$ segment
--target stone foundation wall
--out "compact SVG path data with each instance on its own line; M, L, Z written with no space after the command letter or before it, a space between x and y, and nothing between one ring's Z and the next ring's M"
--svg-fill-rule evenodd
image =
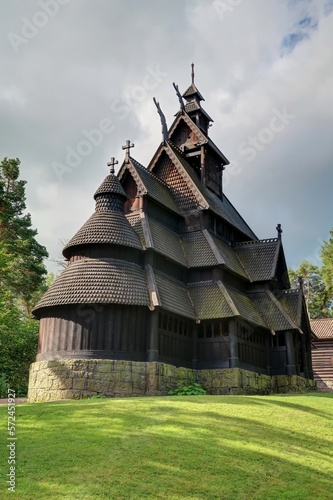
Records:
M31 365L30 370L28 398L28 402L54 401L64 399L79 399L99 395L110 397L149 396L166 395L170 390L197 382L210 394L214 395L223 394L268 394L276 392L300 392L316 388L315 382L298 376L278 376L272 377L236 368L231 369L195 370L177 367L163 363L155 362L136 362L116 360L57 360L36 362Z
M333 389L333 380L318 380L316 381L317 387L318 389L324 391L332 391Z

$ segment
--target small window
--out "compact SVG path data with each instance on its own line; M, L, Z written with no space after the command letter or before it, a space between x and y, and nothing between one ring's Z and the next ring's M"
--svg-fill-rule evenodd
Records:
M178 319L175 318L174 321L173 329L174 333L178 333Z

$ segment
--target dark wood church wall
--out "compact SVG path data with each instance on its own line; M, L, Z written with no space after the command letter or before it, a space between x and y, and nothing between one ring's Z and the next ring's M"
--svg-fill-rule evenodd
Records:
M47 360L59 358L59 356L80 358L93 357L115 359L146 360L148 309L137 306L113 305L94 304L92 305L80 305L74 309L70 307L56 308L50 309L47 317L43 317L40 321L40 328L37 360Z
M219 368L229 368L229 364L230 350L229 343L228 320L215 320L213 321L204 321L199 324L198 331L198 349L197 347L198 365L198 369Z
M255 369L263 373L266 373L269 362L269 347L268 342L270 333L253 327L244 323L238 323L237 327L238 349L238 354L240 367L246 369Z
M158 333L159 361L160 361L172 364L176 366L192 367L192 362L194 350L194 333L195 323L168 312L160 312L158 316Z

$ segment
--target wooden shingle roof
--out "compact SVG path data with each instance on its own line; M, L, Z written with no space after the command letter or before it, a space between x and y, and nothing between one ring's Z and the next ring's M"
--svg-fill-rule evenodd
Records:
M249 293L250 296L255 306L260 313L271 330L276 331L290 330L293 329L300 330L299 326L290 316L279 301L271 292L267 290L268 291Z
M59 277L52 285L35 307L33 312L37 317L39 310L46 307L75 304L123 304L149 306L149 300L147 284L143 271L140 266L126 261L111 259L91 259L85 258L76 261L68 266Z
M314 319L310 320L310 322L311 328L314 333L318 339L333 339L333 318L324 318L322 319Z
M234 244L234 249L250 278L252 282L259 281L264 281L272 279L275 276L277 260L281 244L279 238L274 238L266 240L257 240Z
M113 212L95 212L86 222L63 249L63 254L66 258L69 256L73 247L75 247L90 244L115 244L134 248L141 249L140 239L124 215L118 212Z
M161 302L160 305L165 309L169 311L192 319L196 319L195 311L187 287L181 282L170 277L159 271L154 270L154 273L158 291Z
M177 206L168 187L165 183L132 157L130 155L128 162L123 164L119 172L119 179L122 180L127 170L131 173L138 186L138 193L141 195L146 195L164 206L173 212L180 214L179 208Z
M95 193L94 197L96 201L95 212L85 223L67 244L63 250L63 255L67 258L76 251L73 249L78 246L94 244L112 244L125 246L133 248L142 249L140 239L124 215L124 202L127 198L125 193L118 179L114 174L110 174L105 179Z

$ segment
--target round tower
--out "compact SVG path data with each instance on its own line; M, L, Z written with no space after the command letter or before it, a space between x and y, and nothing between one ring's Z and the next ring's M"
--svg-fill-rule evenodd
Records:
M50 389L52 374L44 377L44 383L38 380L38 371L53 362L57 363L55 385L70 384L69 364L65 360L81 360L75 364L84 368L88 380L90 376L89 360L111 359L115 360L146 361L146 345L149 298L146 280L142 266L142 249L139 237L127 220L124 213L124 203L128 199L113 169L105 179L95 193L94 198L96 202L95 211L64 248L63 253L68 262L68 266L56 280L35 307L32 314L40 321L38 349L36 363L32 365L29 386L29 400L59 399ZM49 384L41 397L36 397L36 391L42 392L45 383ZM61 375L57 360L61 360L64 371ZM67 387L72 391L69 397L75 397L75 389ZM84 388L80 379L80 389Z

